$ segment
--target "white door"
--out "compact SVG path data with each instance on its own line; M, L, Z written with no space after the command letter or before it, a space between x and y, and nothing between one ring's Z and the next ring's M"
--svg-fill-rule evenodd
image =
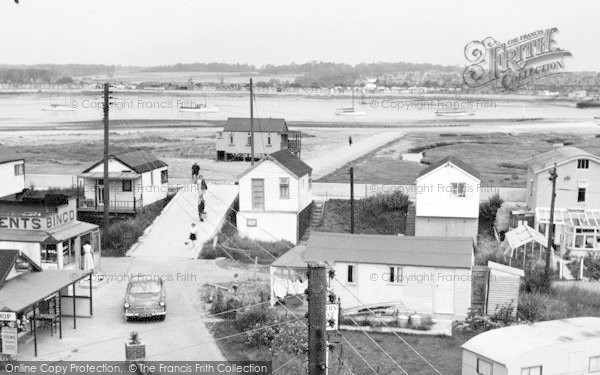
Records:
M436 271L435 290L434 312L438 314L454 314L454 270L439 269Z

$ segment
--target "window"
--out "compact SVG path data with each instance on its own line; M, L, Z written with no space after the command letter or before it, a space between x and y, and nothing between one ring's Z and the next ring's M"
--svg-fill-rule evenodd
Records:
M57 253L56 244L46 244L41 246L41 262L44 263L57 263Z
M287 199L290 197L289 194L289 178L281 178L279 179L280 187L280 198L283 199Z
M62 247L63 245L63 265L74 263L76 259L75 258L75 251L74 247L69 240L63 242Z
M589 169L589 159L578 159L577 162L577 169Z
M14 167L14 175L17 176L24 175L24 163L19 163L21 164L15 164Z
M267 138L267 146L272 146L271 139L271 135L272 134L268 133Z
M257 219L247 219L247 227L256 227L257 225Z
M250 133L248 133L247 140L247 146L250 146L252 142L251 143L252 137Z
M355 265L348 265L347 268L347 282L350 283L356 283L356 270L357 266Z
M585 202L586 196L586 188L578 188L578 191L577 202Z
M591 357L590 356L589 363L589 372L600 372L600 354L599 356Z
M485 360L481 358L478 358L477 361L477 369L476 367L477 374L484 375L492 375L493 373L493 367L492 362Z
M451 191L453 196L456 197L465 197L466 195L466 183L462 182L460 183L451 183Z
M312 178L309 174L308 181L308 188L311 189L312 187Z
M264 179L251 179L251 185L252 209L264 210Z
M400 284L403 282L403 268L401 267L390 266L389 269L389 277L388 281L391 283Z
M234 137L233 133L230 133L229 136L229 144L232 145L234 144Z
M148 172L150 173L150 185L153 186L154 184L154 175L153 171Z
M161 183L164 184L168 183L168 170L165 170L161 171Z
M533 366L535 367L531 367L523 368L521 370L521 375L542 375L542 366Z
M217 137L218 139L222 139L223 135L223 133L221 132L217 132Z
M123 180L122 183L122 191L125 192L131 192L132 190L132 181L130 180Z

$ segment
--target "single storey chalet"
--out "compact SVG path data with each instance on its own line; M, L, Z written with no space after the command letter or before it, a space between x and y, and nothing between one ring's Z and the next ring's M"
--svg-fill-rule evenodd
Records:
M465 317L471 305L471 269L473 265L473 240L469 237L455 238L426 237L312 232L307 244L304 256L305 261L325 261L335 272L335 278L331 283L331 287L340 300L343 309L358 309L366 307L393 306L407 312L416 312L437 317Z
M451 155L431 165L420 172L416 180L417 189L415 227L415 236L470 237L476 240L478 229L479 206L480 200L480 181L479 172L465 163Z
M472 338L463 344L462 375L534 375L593 374L600 373L600 317L581 317L577 318L564 319L517 325L486 331Z
M283 150L287 150L296 156L300 158L301 144L301 133L297 131L290 131L284 118L255 118L253 122L254 142L254 154L256 159L260 159L277 151ZM217 160L249 160L251 153L251 123L250 118L228 118L223 130L217 133L217 140L216 145L217 155Z
M22 191L25 187L25 162L23 158L16 156L2 155L4 156L0 156L0 197L18 193Z
M168 167L166 163L146 151L140 150L111 155L108 162L109 176L109 203L111 213L134 213L143 207L167 197L168 191ZM84 192L84 198L78 201L78 211L99 212L103 211L105 202L104 195L104 165L102 159L82 172L78 177L78 183Z
M237 226L240 233L250 238L267 241L287 240L296 245L310 224L310 219L312 203L312 186L311 176L312 168L295 156L289 150L282 150L269 155L249 169L239 178L239 210L237 216Z

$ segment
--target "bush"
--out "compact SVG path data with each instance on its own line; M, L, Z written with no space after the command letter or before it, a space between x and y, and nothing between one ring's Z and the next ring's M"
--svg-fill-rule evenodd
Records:
M600 279L600 257L589 254L584 259L584 277L588 278L595 281Z
M383 212L398 211L406 213L410 202L408 196L399 191L394 191L396 192L386 194L380 193L360 200L360 209L363 214L372 215L377 215Z
M243 331L255 328L262 325L266 325L267 322L274 320L275 314L273 310L266 308L265 305L251 308L246 311L239 313L236 318L235 325L238 330Z
M556 298L550 294L537 292L533 293L521 293L519 298L518 315L521 319L527 320L532 322L566 318L569 316L568 311L568 304L564 301Z
M545 275L545 265L542 261L538 261L525 269L525 275L523 287L524 291L532 293L539 292L549 292L549 287Z
M501 264L505 264L507 263L500 243L499 243L493 238L489 236L480 236L475 249L475 265L487 265L489 261L493 261Z
M480 228L486 229L489 231L490 227L495 221L497 212L504 202L502 198L498 194L494 194L486 201L480 203L479 214Z

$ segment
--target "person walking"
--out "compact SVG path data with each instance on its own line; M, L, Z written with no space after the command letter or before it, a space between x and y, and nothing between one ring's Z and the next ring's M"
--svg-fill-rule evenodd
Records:
M191 241L192 247L192 249L194 249L196 245L197 235L198 228L196 225L196 223L192 222L191 224L190 233L188 238L185 242L186 247Z
M192 166L192 181L195 185L198 179L200 170L200 166L196 163L195 162Z
M200 200L198 206L198 213L200 221L203 222L206 214L205 210L204 212L205 206L205 202L203 198L200 198Z
M202 200L205 193L206 193L207 187L206 181L204 179L202 175L199 175L197 182L197 188L199 196L199 200Z
M353 142L351 134L348 139L349 145L351 147Z

